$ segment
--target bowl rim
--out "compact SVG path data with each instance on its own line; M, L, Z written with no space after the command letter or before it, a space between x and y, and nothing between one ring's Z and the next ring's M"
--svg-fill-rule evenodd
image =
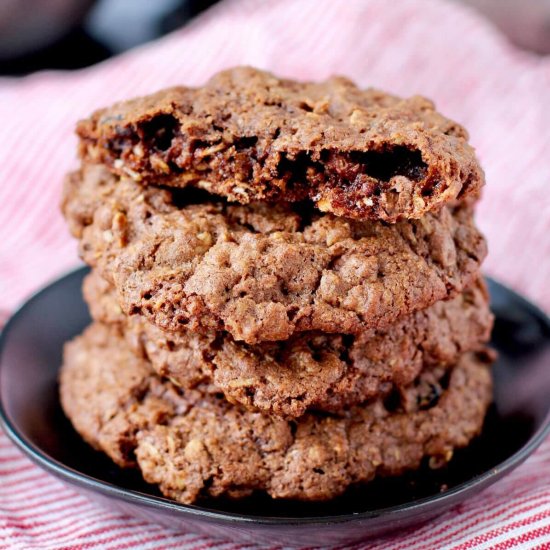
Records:
M550 407L540 426L524 445L502 462L485 472L459 484L444 492L420 498L411 502L361 512L331 515L294 517L288 516L254 516L242 513L217 510L202 506L182 504L164 497L146 494L98 479L68 466L50 456L26 437L9 417L3 402L2 385L4 348L11 332L29 307L46 293L58 286L62 286L73 277L80 277L90 269L85 266L81 266L63 274L40 288L23 301L6 322L0 333L0 423L11 441L29 458L42 469L60 479L90 491L133 504L180 514L199 520L211 520L219 523L273 526L309 526L346 523L383 517L389 521L397 520L403 515L420 515L437 507L444 509L465 491L480 490L493 483L523 463L541 444L550 433ZM509 294L531 313L540 320L550 335L550 319L541 309L513 290L489 277L484 277L493 285Z

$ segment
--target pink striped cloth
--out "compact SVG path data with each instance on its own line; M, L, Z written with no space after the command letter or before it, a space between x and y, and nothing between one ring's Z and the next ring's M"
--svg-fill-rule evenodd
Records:
M94 67L71 73L42 73L19 79L0 79L0 318L5 317L28 293L76 264L76 248L57 209L63 173L76 165L73 123L98 106L177 83L200 84L214 71L238 64L249 64L301 79L320 79L335 73L346 74L364 86L372 85L406 96L418 93L432 97L443 112L465 124L486 170L488 183L477 218L491 245L486 271L550 310L550 59L518 51L485 20L456 3L428 0L389 2L382 0L262 0L230 0L211 10L188 27L161 40ZM176 533L134 518L118 516L83 498L31 464L0 434L0 548L20 549L51 548L237 548L187 533ZM371 542L357 547L413 549L450 548L515 548L550 547L550 440L523 466L488 490L413 533L398 534L390 541Z

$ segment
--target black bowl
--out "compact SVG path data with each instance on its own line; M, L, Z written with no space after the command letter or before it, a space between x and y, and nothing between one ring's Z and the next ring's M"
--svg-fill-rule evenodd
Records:
M524 299L496 282L489 282L496 322L492 343L500 355L494 369L495 401L488 414L483 432L468 448L458 452L447 467L434 471L426 467L402 478L377 480L362 488L356 488L330 503L310 504L275 501L260 496L241 501L210 501L198 506L181 505L162 497L155 488L143 482L137 472L121 470L81 441L60 409L57 390L57 377L63 343L81 331L90 320L79 289L87 269L81 269L62 278L33 296L8 322L2 334L0 348L0 416L8 434L18 447L40 466L96 500L101 500L117 511L138 516L174 528L245 542L296 545L323 545L352 542L410 527L430 519L491 484L516 467L532 453L550 430L550 322L543 313Z

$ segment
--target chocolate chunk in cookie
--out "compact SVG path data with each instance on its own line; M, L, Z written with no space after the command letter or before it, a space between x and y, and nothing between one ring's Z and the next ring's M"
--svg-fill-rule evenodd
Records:
M336 77L320 83L303 83L280 79L268 73L250 68L236 68L216 75L202 88L176 87L98 111L77 126L81 155L85 161L102 162L116 173L146 184L158 184L182 187L195 186L245 204L256 201L287 202L310 200L322 211L349 218L394 221L407 218L418 218L461 196L476 195L485 180L464 128L436 112L433 102L421 97L402 99L374 89L362 90L346 78Z

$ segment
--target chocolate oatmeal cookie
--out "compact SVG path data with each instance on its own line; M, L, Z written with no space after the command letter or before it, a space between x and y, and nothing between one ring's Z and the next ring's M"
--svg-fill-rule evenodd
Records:
M60 382L63 408L78 432L94 447L105 452L120 466L138 466L146 481L158 484L165 495L184 503L191 503L208 496L245 497L255 491L264 491L276 499L327 500L340 494L351 484L367 482L380 475L399 475L408 470L418 468L425 457L435 466L449 461L455 448L465 446L480 432L487 407L491 400L491 378L485 354L465 354L448 373L437 368L424 371L414 383L386 401L376 400L362 407L352 408L341 418L310 413L293 422L260 414L230 403L207 387L183 390L153 373L149 364L135 356L121 337L101 325L92 325L84 334L66 345Z
M83 291L93 318L97 321L117 326L135 352L148 358L157 373L188 389L204 383L212 383L232 402L254 409L285 417L299 417L309 409L338 412L342 409L388 393L397 385L401 387L412 383L423 368L452 366L464 352L480 349L489 338L493 317L489 310L487 290L481 279L453 300L437 303L427 309L400 320L386 330L370 330L357 336L306 332L293 335L288 341L258 344L251 346L235 341L229 334L221 332L202 335L191 331L184 333L166 333L140 316L128 317L121 312L113 287L93 271L84 281Z
M387 327L400 317L428 307L437 301L454 297L477 279L480 264L486 253L485 241L473 223L471 207L460 204L427 214L419 220L407 220L391 225L380 222L361 222L318 213L303 206L231 205L223 201L213 202L211 197L193 204L189 192L140 185L127 178L118 179L101 166L89 165L67 177L63 208L73 234L80 239L80 253L85 261L99 270L115 287L125 314L142 314L163 329L174 332L193 330L226 330L236 339L252 344L262 341L286 340L295 332L316 330L331 333L359 333L369 329Z
M463 127L438 113L431 101L418 96L402 99L374 89L362 90L346 78L334 77L322 83L302 83L281 79L260 70L242 67L218 73L202 88L177 87L100 110L77 125L81 155L85 161L102 162L119 175L129 176L142 183L176 186L196 186L244 204L255 201L288 202L310 200L322 211L349 218L394 221L407 218L418 218L460 196L476 195L485 179Z

